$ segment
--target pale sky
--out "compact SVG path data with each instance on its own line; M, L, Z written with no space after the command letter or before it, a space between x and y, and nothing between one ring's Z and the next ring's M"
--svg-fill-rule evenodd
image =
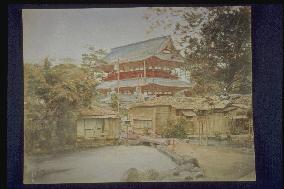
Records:
M24 62L36 62L47 56L58 58L64 58L68 57L81 61L81 54L86 51L85 45L91 45L97 48L109 49L127 44L145 40L150 38L168 35L170 31L167 33L161 29L159 29L147 34L146 30L149 28L150 24L142 17L146 8L94 8L90 9L23 9L23 44Z

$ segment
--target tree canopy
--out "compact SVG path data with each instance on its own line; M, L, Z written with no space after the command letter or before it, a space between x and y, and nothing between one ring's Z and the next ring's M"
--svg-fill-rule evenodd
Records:
M148 12L145 14L145 18L151 23L151 30L160 27L171 31L177 45L186 59L186 63L183 67L191 72L191 77L196 84L195 89L198 93L219 92L251 93L251 74L252 70L251 49L250 7L204 7L202 8L149 8Z
M96 65L97 66L101 64L106 64L106 63L103 59L103 58L106 54L106 51L102 49L96 49L95 47L91 46L89 46L87 52L82 54L82 67L87 73L88 77L93 78L98 78L102 77L102 75L99 70L96 69Z
M50 133L44 139L49 140L53 132L61 141L59 142L63 145L68 137L68 132L63 132L67 129L72 129L72 125L71 120L75 119L76 114L76 109L85 106L90 106L96 82L88 78L84 69L72 64L63 64L52 66L46 58L42 64L24 64L24 78L25 118L25 133L29 135L29 139L34 142L41 139L40 135L41 131L45 130L44 134ZM34 136L38 139L35 139L31 136ZM31 134L33 133L38 133L35 135Z

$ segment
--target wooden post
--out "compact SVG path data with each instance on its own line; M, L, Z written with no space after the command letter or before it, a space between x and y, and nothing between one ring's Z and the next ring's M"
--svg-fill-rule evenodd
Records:
M155 106L154 111L152 115L152 126L154 134L156 134L156 129L157 131L156 126L156 120L157 106L156 108Z
M143 64L144 62L144 78L146 78L146 60L144 60Z
M251 125L251 120L249 118L248 122L249 132L249 136L251 136L252 131L251 128L252 130Z
M208 121L205 126L206 132L206 147L208 144L208 125L209 127L208 123Z
M75 125L75 131L74 135L75 141L75 147L79 146L77 145L77 141L78 131L77 132L78 128L77 129L78 125L78 122L77 124L78 120L76 120Z
M120 111L119 105L120 107L119 98L119 94L120 90L119 92L120 88L119 86L120 74L119 59L118 57L117 65L118 69L117 82L118 86L117 87L117 99L118 109L118 114Z
M86 138L86 132L85 123L85 119L83 119L84 127L84 138Z
M140 75L138 78L138 84L136 88L137 96L139 102L139 95L140 81Z
M142 80L142 74L139 74L138 81L138 101L141 102L142 100L142 90L143 80L142 82L143 78Z
M127 141L128 139L128 122L127 124Z
M199 120L199 145L201 145L201 128L202 122L203 121Z
M249 137L251 134L251 130L250 132L251 127L250 129L250 123L248 122L249 133Z
M204 120L202 120L201 134L201 143L203 146L204 142Z
M118 87L117 85L118 91L119 94L119 86L120 74L119 61L119 57L118 59L117 66L118 70L117 75L118 73L117 78L118 83L117 81Z
M210 116L211 114L212 117L213 113L213 107L211 106L210 105L211 109L211 110L209 114L210 114L210 115L209 115L205 116L207 117L206 122L206 147L208 144L208 137L209 129L212 124L212 122L210 120ZM212 120L214 120L213 118Z

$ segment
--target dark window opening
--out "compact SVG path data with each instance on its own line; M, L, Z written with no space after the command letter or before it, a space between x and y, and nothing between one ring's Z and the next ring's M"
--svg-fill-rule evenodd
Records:
M102 129L102 133L104 133L105 125L105 121L103 119Z

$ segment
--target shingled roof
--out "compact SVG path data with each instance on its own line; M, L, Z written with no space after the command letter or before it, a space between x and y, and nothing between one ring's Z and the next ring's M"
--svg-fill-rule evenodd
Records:
M88 117L92 116L90 117L105 118L118 118L117 113L113 111L112 110L105 107L101 108L103 107L94 106L92 107L86 108L82 108L78 110L78 116L81 117Z
M229 100L220 100L219 96L201 97L180 97L164 96L156 98L143 102L133 104L128 107L129 108L148 106L171 106L177 109L188 110L204 110L219 109L223 109L229 107L240 107L246 109L250 107L250 103L246 104L248 100L251 99L251 95L241 95L239 96ZM238 98L239 100L239 104L235 104ZM246 99L247 101L245 101L242 99Z
M237 94L233 95L230 95L231 102L234 104L241 104L249 106L253 105L252 104L252 95L250 94L243 95Z
M139 103L134 104L129 106L129 108L137 107L142 106L162 106L166 105L171 106L177 109L198 110L204 110L219 109L225 108L229 103L228 101L222 101L218 100L218 97L205 98L203 97L179 97L163 96L151 100Z
M183 62L183 58L178 52L174 53L166 54L162 52L163 48L169 43L173 44L170 36L162 36L164 37L153 38L148 40L135 43L111 49L111 52L103 59L107 62L110 63L114 63L118 61L123 62L129 62L143 60L152 56L155 56L161 59L179 62Z

